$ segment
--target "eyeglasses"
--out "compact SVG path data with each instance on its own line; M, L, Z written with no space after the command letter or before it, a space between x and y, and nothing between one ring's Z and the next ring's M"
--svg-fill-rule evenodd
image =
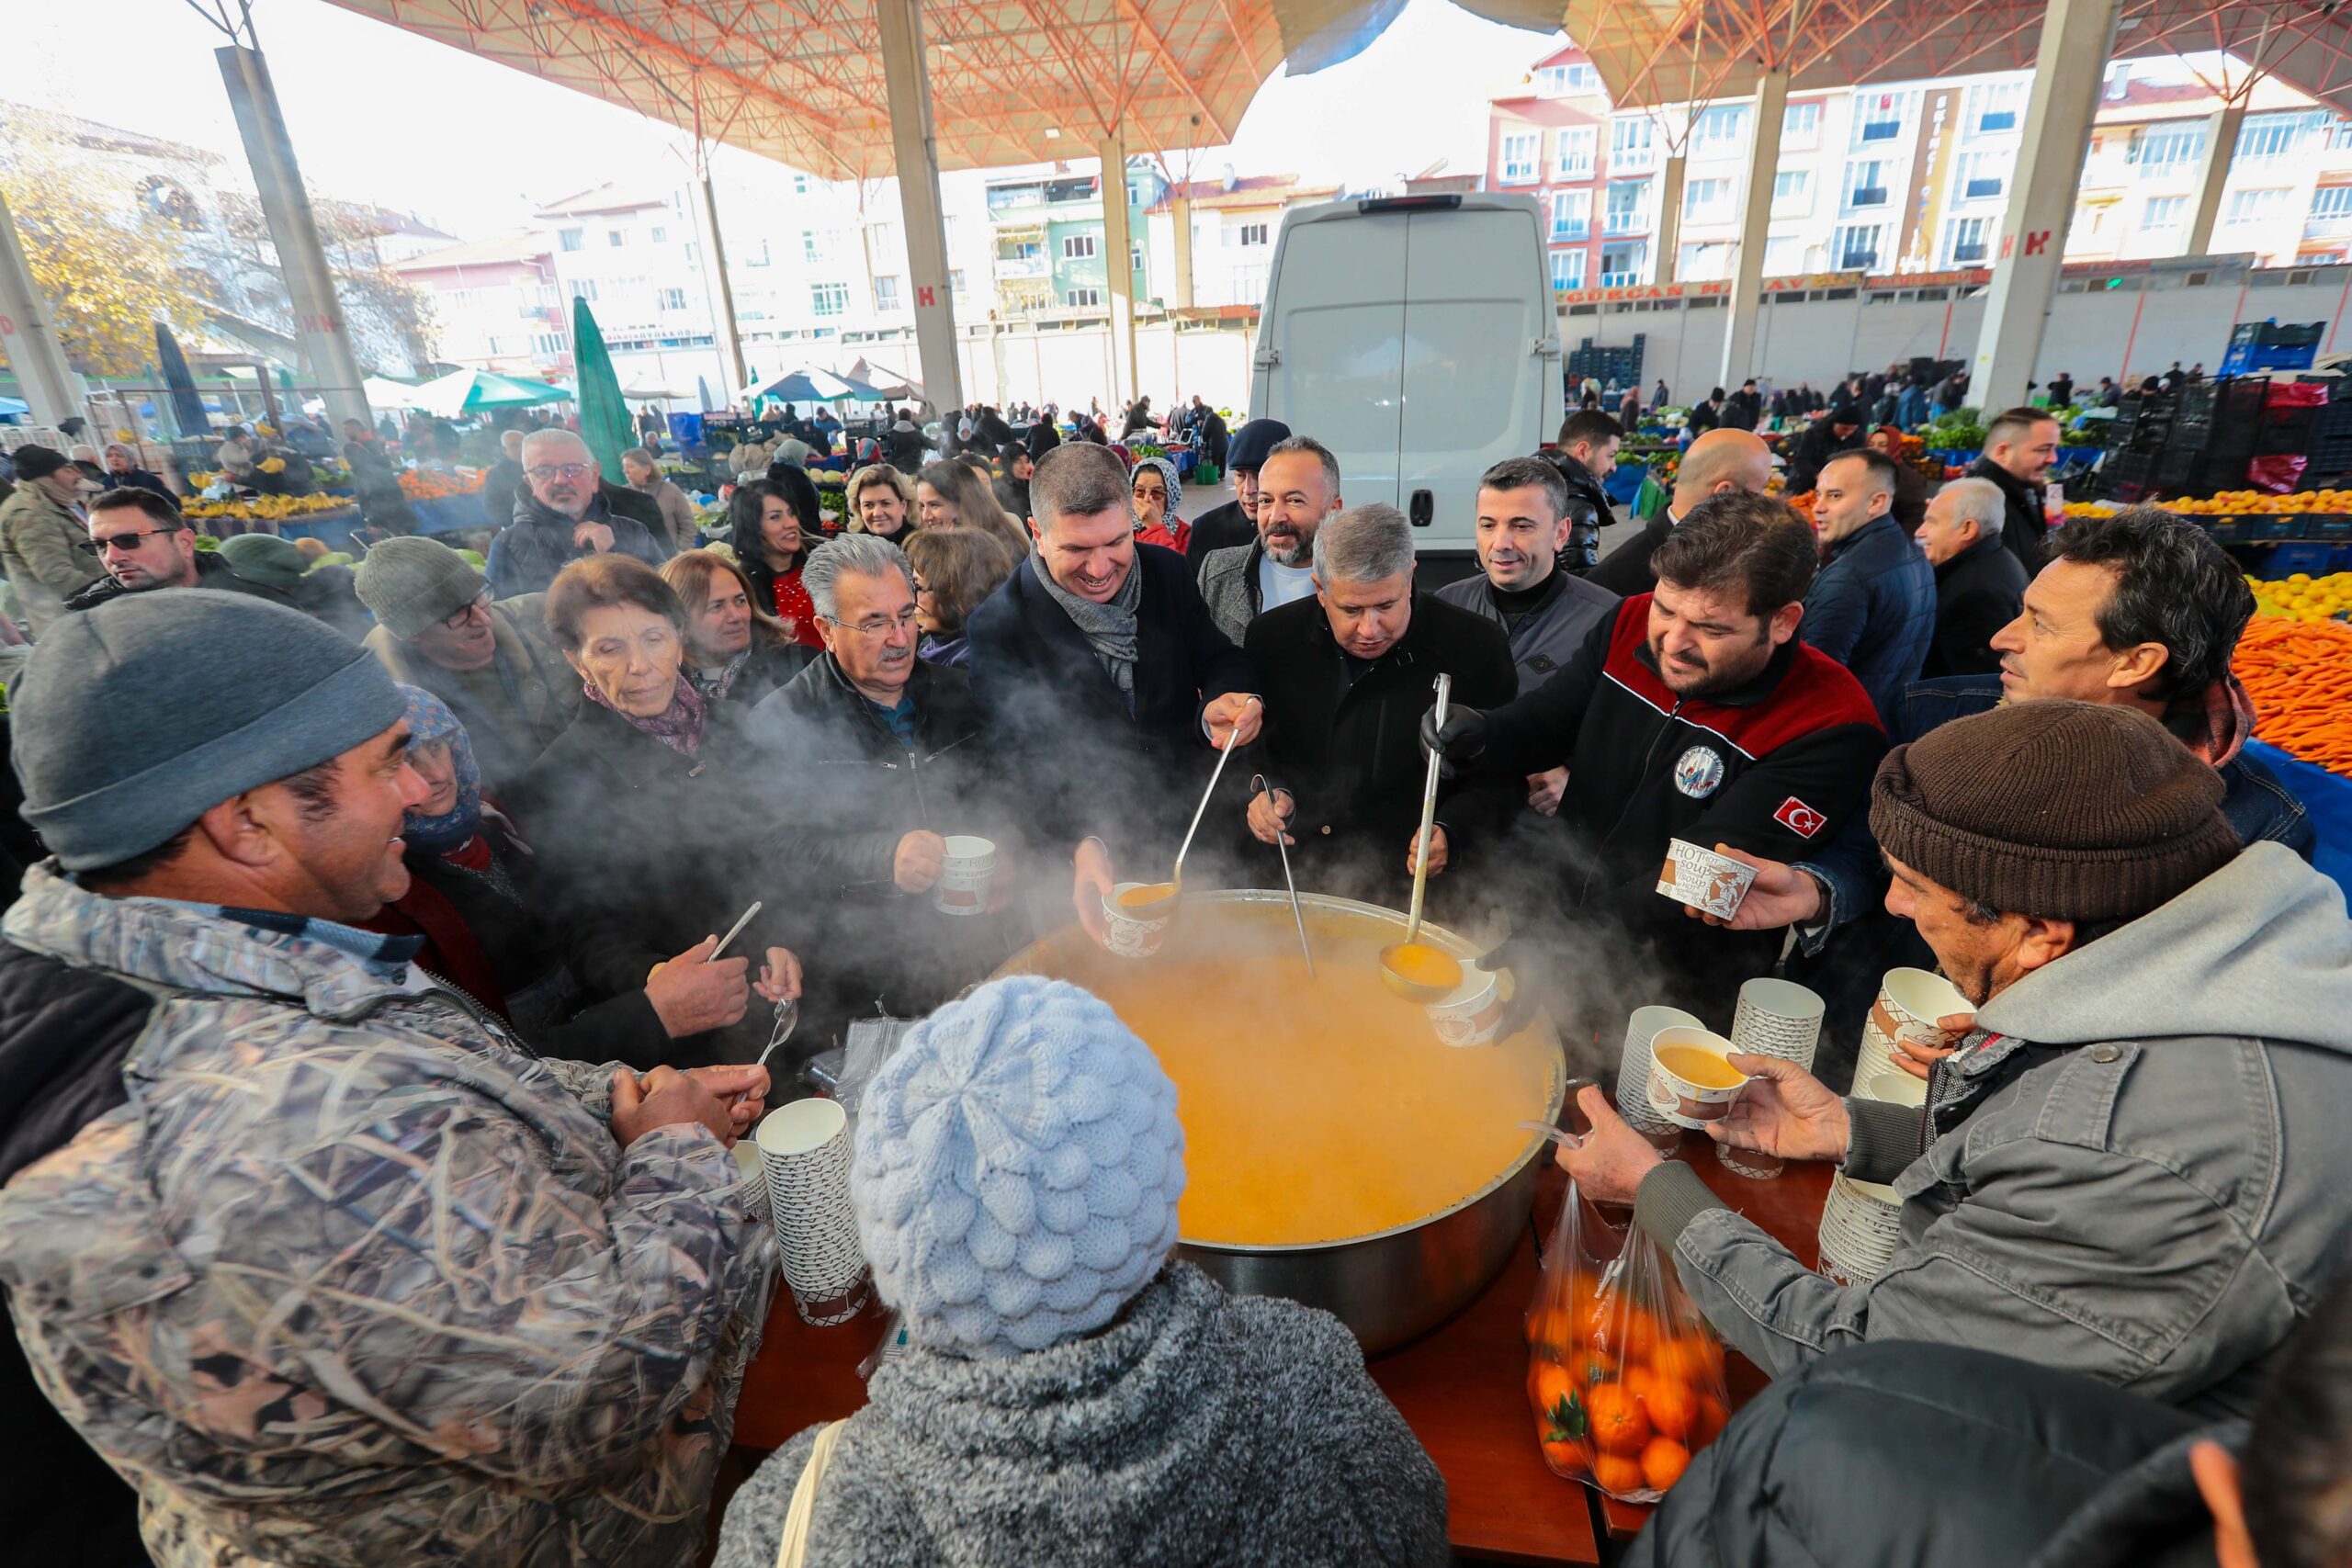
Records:
M490 592L485 588L464 606L442 618L440 625L453 631L465 629L478 614L486 617L492 601Z
M149 530L121 533L112 536L78 542L80 549L93 555L100 555L111 547L127 553L138 551L145 540L182 531L175 528L160 528Z
M910 632L917 628L919 623L918 611L910 606L894 618L877 617L845 626L840 622L828 620L829 624L867 637L884 637L894 628Z
M593 465L584 462L559 465L545 465L534 467L526 470L526 476L534 481L546 482L559 479L574 479L586 476Z

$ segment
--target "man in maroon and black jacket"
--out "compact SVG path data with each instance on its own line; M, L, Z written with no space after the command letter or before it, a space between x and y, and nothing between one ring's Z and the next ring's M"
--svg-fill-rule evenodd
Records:
M1557 913L1569 926L1598 927L1607 963L1541 964L1581 1027L1647 1001L1683 1007L1720 1028L1728 1025L1741 982L1769 971L1781 948L1781 931L1736 932L1687 918L1685 907L1655 892L1671 839L1783 859L1829 839L1865 799L1885 739L1869 696L1849 672L1797 637L1816 558L1811 531L1778 501L1737 491L1702 502L1656 549L1657 591L1627 599L1550 681L1489 714L1456 707L1441 730L1423 720L1423 739L1457 763L1514 778L1566 764L1570 775L1557 820L1564 828ZM1593 953L1592 932L1548 929L1527 933L1566 953ZM1628 978L1643 995L1600 994Z

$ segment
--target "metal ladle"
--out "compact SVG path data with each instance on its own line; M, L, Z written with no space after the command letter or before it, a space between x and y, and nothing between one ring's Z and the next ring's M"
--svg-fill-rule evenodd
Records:
M1407 933L1402 942L1384 947L1379 953L1382 979L1393 991L1409 1000L1423 1003L1435 1002L1452 992L1461 982L1460 965L1445 954L1436 954L1453 965L1453 979L1442 986L1434 986L1410 977L1401 969L1400 958L1406 949L1417 946L1422 918L1435 806L1442 761L1442 753L1432 746L1427 768L1416 847L1415 868ZM1436 677L1434 719L1436 727L1442 729L1449 711L1451 674L1442 673Z
M1288 861L1284 832L1278 830L1275 844L1281 856L1285 884L1303 954L1310 979L1315 976L1315 967L1303 919L1303 913ZM1257 773L1251 781L1253 794L1263 793L1271 798L1273 790L1264 774Z
M1122 904L1122 908L1142 917L1152 917L1163 912L1181 897L1182 864L1232 750L1240 719L1260 699L1252 694L1236 716L1234 730L1229 731L1227 744L1219 750L1216 763L1175 859L1170 879L1159 886L1166 888L1163 895L1147 901Z

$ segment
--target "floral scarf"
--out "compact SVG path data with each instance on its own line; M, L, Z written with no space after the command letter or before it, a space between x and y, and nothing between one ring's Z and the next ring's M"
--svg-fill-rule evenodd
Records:
M448 741L456 778L457 800L450 812L429 818L412 811L405 818L403 837L410 845L425 853L443 855L461 849L477 836L482 817L481 775L463 725L442 699L423 688L405 684L399 686L405 698L410 749L440 740Z
M682 672L676 678L671 703L662 715L650 718L637 716L616 707L592 680L583 681L583 692L589 700L620 716L628 725L689 759L696 757L703 735L708 702Z

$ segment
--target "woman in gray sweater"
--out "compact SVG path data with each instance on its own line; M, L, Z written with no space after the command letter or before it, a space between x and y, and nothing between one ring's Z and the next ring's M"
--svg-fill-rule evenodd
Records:
M805 1562L826 1568L873 1565L1425 1564L1446 1562L1444 1483L1416 1438L1365 1371L1358 1345L1333 1316L1284 1300L1228 1296L1197 1269L1170 1258L1184 1175L1173 1088L1146 1046L1100 998L1063 982L1023 976L987 984L913 1030L867 1089L856 1134L851 1195L881 1294L902 1313L912 1348L874 1374L867 1406L843 1425L818 1472L809 1464L821 1427L804 1431L763 1464L729 1504L715 1568L772 1568L797 1487L814 1489Z

